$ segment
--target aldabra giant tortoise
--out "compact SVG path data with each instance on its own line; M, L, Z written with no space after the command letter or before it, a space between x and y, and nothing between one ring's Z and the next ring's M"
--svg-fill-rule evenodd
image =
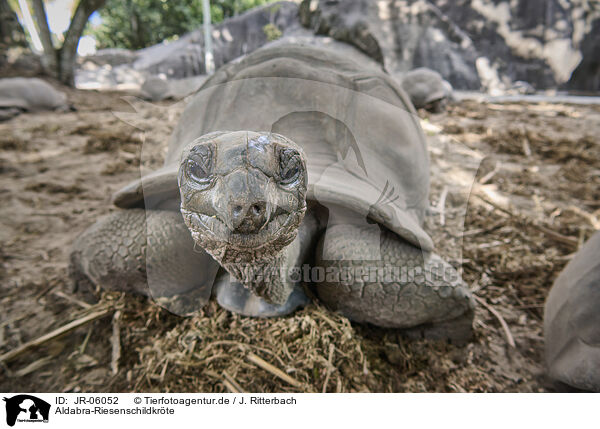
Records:
M246 315L267 316L287 314L306 301L305 288L313 289L322 301L356 321L397 328L413 328L410 333L464 341L471 334L473 299L455 270L432 251L432 241L421 226L428 203L429 172L426 142L407 94L386 74L369 70L326 49L303 45L279 45L260 49L240 61L224 66L204 84L185 110L171 139L164 167L115 193L114 203L125 210L110 215L83 233L75 243L71 259L71 272L77 282L149 293L175 311L180 311L181 297L202 305L212 292L223 307Z
M420 67L412 70L405 74L402 79L402 87L408 94L414 106L418 109L423 108L434 113L439 113L444 111L447 103L452 94L452 87L450 83L442 78L438 72L424 67Z
M69 108L65 94L55 89L50 85L42 80L37 78L28 78L17 77L0 79L0 120L7 119L18 114L23 111L62 110L66 110Z
M547 299L545 307L544 324L546 359L551 377L562 382L580 389L600 392L600 232L596 232L570 262L556 280Z

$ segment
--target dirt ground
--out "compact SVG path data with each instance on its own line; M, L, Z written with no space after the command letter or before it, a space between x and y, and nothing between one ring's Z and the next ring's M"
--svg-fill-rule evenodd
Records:
M544 377L542 320L544 299L554 279L584 240L600 227L600 106L537 104L485 104L467 101L451 106L445 114L423 115L432 159L432 210L426 222L442 254L463 262L457 265L478 299L473 340L463 348L442 342L407 339L396 331L354 324L315 302L287 318L257 320L229 313L211 302L202 314L188 319L175 316L144 298L108 292L91 306L71 291L67 271L70 242L100 216L113 210L109 200L114 191L140 175L140 157L145 168L160 165L169 135L183 106L140 104L137 115L119 95L67 90L76 112L24 114L0 125L0 306L0 355L60 327L100 311L103 316L0 364L0 390L8 392L177 391L336 392L543 392L557 389ZM470 168L476 176L464 194L454 186L459 179L469 183L455 168Z

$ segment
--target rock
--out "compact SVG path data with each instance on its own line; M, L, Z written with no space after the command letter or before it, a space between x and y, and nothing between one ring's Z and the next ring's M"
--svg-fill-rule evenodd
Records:
M13 69L13 70L21 72L20 76L33 76L38 75L43 73L42 61L40 56L26 50L16 55L14 59L9 58L9 63Z
M31 52L30 48L25 48L17 46L10 47L4 50L0 44L0 75L4 77L10 77L14 76L23 77L33 77L42 74L43 70L40 56Z
M218 67L236 58L253 51L269 42L268 34L273 35L275 31L267 31L266 26L273 26L283 33L300 26L298 19L298 7L294 2L282 1L253 9L241 15L226 20L219 24L213 26L213 45L215 66ZM170 79L180 79L186 77L200 75L206 73L204 61L204 42L203 29L201 28L182 36L178 40L149 47L138 51L138 59L132 64L135 70L155 75L163 74Z
M568 81L573 71L581 64L583 69L579 83L574 83L571 88L581 88L592 80L588 76L593 75L594 63L598 64L597 59L600 55L598 48L598 21L600 17L600 10L594 10L592 3L585 0L574 0L567 2L559 0L458 0L454 1L432 0L449 19L460 25L462 30L469 35L479 55L487 58L499 77L509 88L514 81L526 81L536 89L554 88Z
M124 64L130 64L134 62L138 56L137 52L128 49L112 48L99 50L94 54L79 58L81 62L89 61L97 65L101 66L105 65L116 66Z
M358 0L347 0L342 3L338 1L317 2L319 7L315 7L316 3L309 0L304 0L300 7L300 19L303 25L314 30L315 34L329 36L337 40L351 44L378 62L384 64L384 57L379 42L372 33L368 23L364 18L369 8L368 2Z
M344 50L357 58L358 51L383 67L392 75L402 75L415 68L425 67L436 71L457 90L486 90L489 94L530 93L538 89L556 88L562 85L568 89L587 91L600 90L600 10L595 10L587 0L566 1L558 0L408 0L303 0L299 8L294 2L284 1L256 8L241 15L228 19L213 27L214 60L217 67L252 52L277 37L287 40L296 37L316 43L336 43L336 49L342 50L346 43L356 50ZM103 50L92 56L77 73L76 80L86 87L92 87L95 72L101 88L138 89L149 75L162 75L170 80L205 74L203 32L201 28L168 43L164 43L134 52L123 50ZM527 88L521 84L516 81L528 82ZM85 64L95 64L94 71Z
M536 92L534 87L530 84L528 82L522 81L516 81L508 91L509 94L528 95L534 94Z
M332 37L316 35L311 31L302 27L296 27L285 32L285 35L280 38L265 45L265 48L279 44L288 44L293 43L313 45L319 47L333 49L337 52L354 61L361 64L363 67L382 71L383 65L367 55L356 47L350 44L338 41Z
M502 95L506 92L507 86L501 78L496 67L492 65L487 57L482 56L476 59L476 68L481 81L482 87L486 92L493 96L498 96Z
M573 73L568 89L597 90L600 85L599 65L600 49L600 11L586 0L562 1L558 0L382 0L377 2L366 0L303 0L300 9L301 22L317 34L324 34L353 45L377 61L382 62L391 74L404 73L416 67L426 67L437 71L457 89L479 89L482 85L489 92L499 94L511 89L515 81L526 81L535 89L555 88L567 82Z
M573 73L566 86L569 90L588 91L600 91L600 19L596 19L591 25L591 29L584 37L580 45L583 58Z
M164 75L150 75L144 82L141 88L142 93L144 98L154 101L162 100L168 97L169 85Z
M455 24L446 17L430 2L423 0L382 1L374 2L367 0L325 1L303 0L300 9L301 22L318 34L325 34L337 40L344 41L353 45L372 58L384 64L386 69L392 74L403 73L418 67L426 67L437 71L456 88L465 89L480 89L480 83L475 64L477 55L468 36Z
M123 64L112 67L110 64L100 66L90 61L86 61L75 71L75 86L80 89L111 90L128 90L139 91L144 82L147 78L147 74L134 70L130 64Z
M190 83L181 79L205 75L204 38L203 29L199 28L171 42L158 44L135 52L122 49L108 49L99 51L94 55L83 57L75 76L76 87L83 89L104 89L131 90L140 92L143 97L155 101L167 98L180 98L191 93L184 85ZM226 20L213 26L213 42L214 60L217 67L253 51L266 44L279 35L284 36L301 28L298 18L298 5L289 1L281 1L252 9L243 14ZM178 82L168 87L151 76L162 76L158 79ZM140 89L145 84L145 90Z

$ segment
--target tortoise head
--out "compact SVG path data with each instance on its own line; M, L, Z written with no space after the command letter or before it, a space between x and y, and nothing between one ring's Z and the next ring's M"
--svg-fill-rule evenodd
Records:
M178 174L178 183L181 196L181 212L195 242L221 263L251 263L273 259L286 246L294 240L306 209L307 175L305 157L300 147L290 140L278 134L239 131L209 133L186 146L183 152Z

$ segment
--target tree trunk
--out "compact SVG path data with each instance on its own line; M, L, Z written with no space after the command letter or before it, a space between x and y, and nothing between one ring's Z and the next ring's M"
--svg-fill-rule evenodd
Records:
M103 6L106 0L81 0L74 14L63 44L59 52L60 74L59 79L64 83L70 85L74 85L74 71L77 52L77 48L79 41L91 14L97 9Z
M51 76L59 79L58 68L58 57L57 52L53 45L50 31L43 2L43 0L33 0L34 17L38 27L41 43L42 41L43 52L41 60L44 70Z
M81 0L78 5L73 16L65 37L63 45L60 49L56 49L53 45L44 7L43 0L33 0L34 12L35 16L40 32L40 36L44 51L42 63L47 73L65 84L72 86L74 83L74 70L77 53L77 46L86 24L91 14L97 9L104 5L107 0Z

